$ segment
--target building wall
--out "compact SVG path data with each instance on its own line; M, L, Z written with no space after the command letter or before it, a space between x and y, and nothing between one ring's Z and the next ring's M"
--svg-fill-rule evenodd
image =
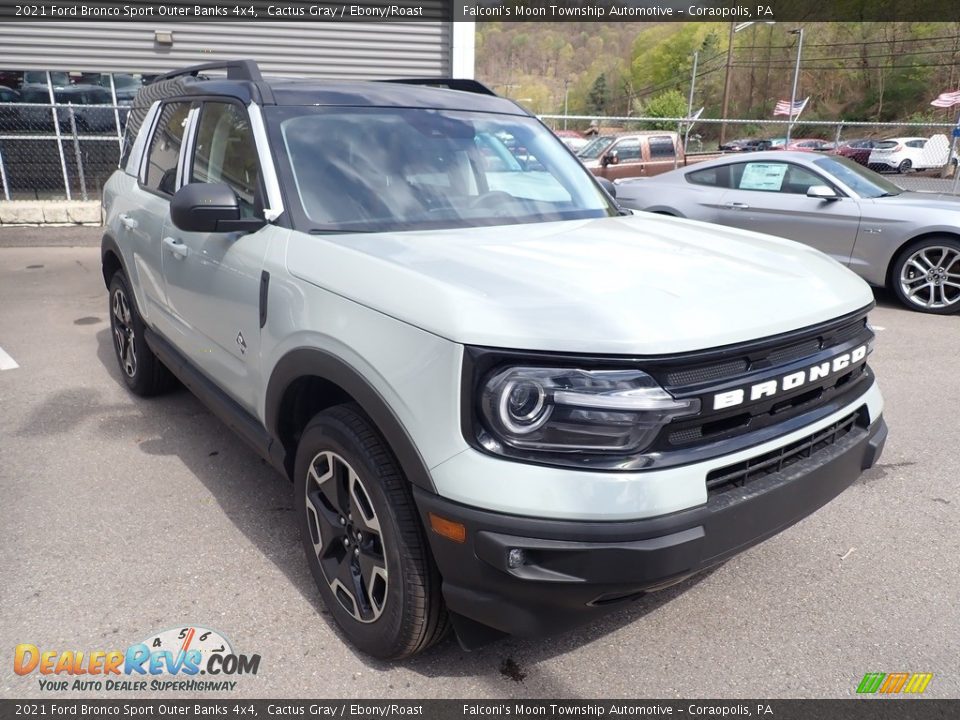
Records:
M161 73L187 65L235 58L252 58L258 62L264 75L331 77L346 79L378 79L401 76L416 77L473 77L473 23L429 22L259 22L163 22L159 19L155 22L30 22L0 23L0 70L55 70L88 72ZM155 31L172 31L173 45L163 45L155 41Z

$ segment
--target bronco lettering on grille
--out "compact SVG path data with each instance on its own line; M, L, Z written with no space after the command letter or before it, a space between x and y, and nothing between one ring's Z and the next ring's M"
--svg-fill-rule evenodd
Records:
M748 400L753 401L772 396L825 378L863 360L867 354L867 345L862 345L851 351L841 354L827 361L781 377L746 387L715 394L713 398L713 409L718 410L739 405Z

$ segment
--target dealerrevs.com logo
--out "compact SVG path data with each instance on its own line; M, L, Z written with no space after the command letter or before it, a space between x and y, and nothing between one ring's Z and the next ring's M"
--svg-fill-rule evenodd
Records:
M261 658L259 654L248 655L235 653L230 642L221 633L199 626L190 626L170 629L150 636L142 642L132 644L124 650L70 650L46 649L27 643L17 645L14 654L14 672L22 677L36 674L41 691L118 691L122 692L157 691L201 691L234 690L238 682L231 677L257 674Z

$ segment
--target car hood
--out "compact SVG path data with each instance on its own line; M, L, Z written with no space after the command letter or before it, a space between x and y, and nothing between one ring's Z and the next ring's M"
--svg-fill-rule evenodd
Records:
M960 196L945 193L910 191L906 191L898 195L873 199L876 204L881 204L885 207L895 207L899 210L910 208L944 210L955 211L960 210Z
M575 221L436 231L318 236L292 232L287 253L287 267L294 276L457 343L530 350L622 354L661 354L704 349L764 337L826 321L872 303L870 288L850 271L819 252L790 241L694 221L646 215Z

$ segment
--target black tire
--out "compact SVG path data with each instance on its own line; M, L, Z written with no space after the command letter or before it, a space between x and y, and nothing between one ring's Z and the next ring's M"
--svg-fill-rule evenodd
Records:
M897 173L903 174L912 171L912 161L908 159L904 159L899 165L897 169Z
M913 310L933 314L947 315L960 311L960 288L946 283L960 283L960 241L950 236L932 236L909 244L895 258L890 269L889 286L904 305Z
M146 397L160 394L170 389L174 383L173 378L167 369L148 347L144 338L144 325L136 307L134 296L129 289L129 285L122 270L118 270L113 276L110 283L108 309L111 326L111 338L121 375L127 386L134 394Z
M380 659L393 660L411 656L433 645L448 632L449 622L441 594L441 584L408 483L387 444L357 405L351 403L330 408L316 415L306 426L298 445L295 467L295 500L300 532L309 567L322 597L337 625L358 649Z

